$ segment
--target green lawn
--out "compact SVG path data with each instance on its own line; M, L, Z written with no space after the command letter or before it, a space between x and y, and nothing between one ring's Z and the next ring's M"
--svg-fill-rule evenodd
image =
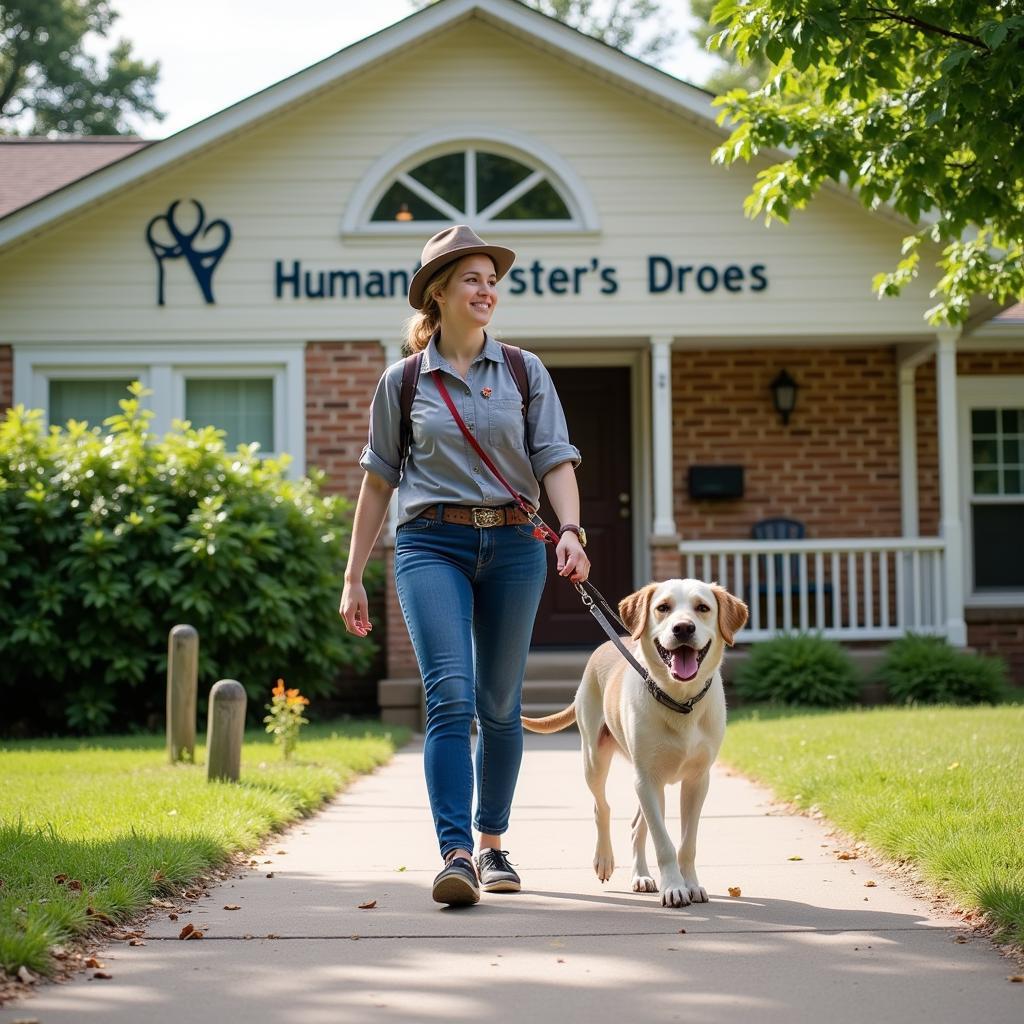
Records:
M22 964L37 972L50 972L49 947L97 926L97 913L123 922L155 896L178 887L235 852L254 848L271 831L313 810L354 776L386 762L408 735L406 731L363 721L306 726L292 760L286 764L263 730L246 732L240 783L206 783L205 764L169 766L162 735L51 741L0 741L3 775L0 817L0 965L13 972ZM53 881L59 875L68 876L66 885ZM204 761L204 749L198 748L196 761Z
M747 775L768 784L779 797L805 808L817 806L826 818L889 857L918 865L922 876L952 896L962 907L984 910L1000 929L1001 937L1024 945L1024 706L1006 705L997 707L883 708L829 712L771 709L746 709L732 712L721 759Z

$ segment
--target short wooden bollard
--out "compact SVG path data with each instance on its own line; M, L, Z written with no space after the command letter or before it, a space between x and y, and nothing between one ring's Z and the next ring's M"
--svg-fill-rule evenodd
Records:
M247 697L244 687L236 680L220 680L210 689L207 736L207 749L208 781L221 780L238 781L240 772L241 747L243 742Z
M194 763L196 732L198 645L199 640L197 630L189 625L177 625L170 630L168 637L166 719L168 759L172 764L182 760Z

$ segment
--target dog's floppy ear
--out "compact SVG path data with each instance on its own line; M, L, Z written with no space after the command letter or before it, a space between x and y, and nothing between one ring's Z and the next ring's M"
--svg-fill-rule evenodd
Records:
M733 646L735 634L746 624L748 618L748 609L746 604L716 583L712 583L711 588L716 598L718 606L718 618L719 630L726 644Z
M659 584L650 583L622 600L619 605L619 613L622 621L630 631L634 640L641 638L648 619L650 601Z

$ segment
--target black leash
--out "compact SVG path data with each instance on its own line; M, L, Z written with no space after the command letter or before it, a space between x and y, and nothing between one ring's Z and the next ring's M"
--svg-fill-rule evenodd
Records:
M618 632L612 624L611 619L626 633L630 631L597 588L588 582L573 584L584 605L608 636L622 655L644 681L648 691L654 699L669 709L682 714L689 714L709 690L714 679L714 674L698 694L684 702L676 701L657 684L648 671L625 646Z

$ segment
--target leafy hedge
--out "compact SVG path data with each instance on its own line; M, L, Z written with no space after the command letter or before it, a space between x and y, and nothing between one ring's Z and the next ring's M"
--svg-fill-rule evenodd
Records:
M366 667L374 647L347 636L336 613L350 528L350 503L337 496L321 496L322 472L294 481L282 475L288 460L259 459L255 444L225 453L222 430L178 422L162 440L148 431L152 414L139 401L147 392L135 383L119 414L104 421L105 430L72 420L65 428L44 429L40 410L11 409L0 424L0 655L6 687L4 723L23 732L141 728L148 716L164 715L167 633L178 622L194 624L200 634L200 715L210 686L219 678L238 678L248 689L253 722L277 677L313 697L329 693L340 666Z
M736 688L738 694L744 701L767 702L824 707L838 707L856 702L859 694L858 675L848 654L836 643L814 634L780 635L752 646L749 656L737 671Z
M985 703L996 704L1005 699L1008 689L1008 678L1005 664L1001 659L955 649L942 638L914 635L907 635L890 644L878 675L887 686L890 700L900 703L935 703L959 705Z

